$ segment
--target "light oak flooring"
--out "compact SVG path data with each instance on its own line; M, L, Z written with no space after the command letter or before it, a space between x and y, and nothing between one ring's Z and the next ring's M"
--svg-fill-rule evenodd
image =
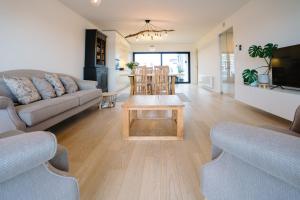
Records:
M160 200L178 199L191 200L200 200L204 199L200 191L199 169L210 160L210 151L211 145L209 137L209 133L212 126L221 121L232 121L255 125L267 124L282 127L287 127L289 122L245 105L236 101L229 97L209 92L194 85L177 85L177 92L183 93L191 100L185 103L184 141L123 141L122 136L121 103L117 103L116 108L100 110L92 108L62 123L51 129L58 137L58 142L66 146L69 151L71 174L79 179L81 200L112 200L116 199L121 200ZM145 123L145 127L138 125L144 133L147 126L150 131L158 131L152 123Z

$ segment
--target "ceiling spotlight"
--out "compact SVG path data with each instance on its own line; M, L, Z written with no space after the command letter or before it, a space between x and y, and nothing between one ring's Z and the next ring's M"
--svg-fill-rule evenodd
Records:
M90 0L90 3L94 6L99 6L100 5L102 0Z

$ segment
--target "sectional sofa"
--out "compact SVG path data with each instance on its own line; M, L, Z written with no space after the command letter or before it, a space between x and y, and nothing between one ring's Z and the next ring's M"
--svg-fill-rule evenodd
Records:
M0 72L0 133L16 129L28 132L33 131L39 131L44 130L72 116L100 103L102 95L102 91L96 88L98 82L92 81L81 80L70 76L76 83L78 85L79 91L71 94L66 94L60 97L38 101L25 105L18 105L16 99L7 86L4 80L5 76L25 77L29 78L33 77L44 78L46 72L37 70L14 70L10 71ZM57 74L61 76L66 74Z

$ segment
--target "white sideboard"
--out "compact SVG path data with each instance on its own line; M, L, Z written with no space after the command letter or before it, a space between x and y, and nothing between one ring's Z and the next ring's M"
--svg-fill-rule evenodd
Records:
M300 104L300 91L287 90L279 89L264 89L256 87L252 87L243 85L236 85L235 93L235 97L237 100L249 105L270 113L288 120L292 121L294 117L295 110Z

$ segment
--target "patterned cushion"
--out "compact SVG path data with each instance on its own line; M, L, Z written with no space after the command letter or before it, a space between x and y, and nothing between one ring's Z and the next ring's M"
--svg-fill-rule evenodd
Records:
M46 80L49 81L54 88L57 96L63 96L61 95L65 94L65 89L63 85L59 79L58 75L56 74L50 74L46 73L45 76Z
M66 91L68 94L73 93L77 91L78 91L78 87L76 83L71 77L67 76L60 76L60 79L64 86L66 90Z
M25 77L8 77L10 78L5 77L4 80L7 85L13 94L18 100L19 103L25 105L36 101L41 100L41 98L37 90L29 79Z
M50 99L56 97L56 95L55 91L50 83L45 79L34 77L32 77L32 81L35 86L42 97L44 99Z

